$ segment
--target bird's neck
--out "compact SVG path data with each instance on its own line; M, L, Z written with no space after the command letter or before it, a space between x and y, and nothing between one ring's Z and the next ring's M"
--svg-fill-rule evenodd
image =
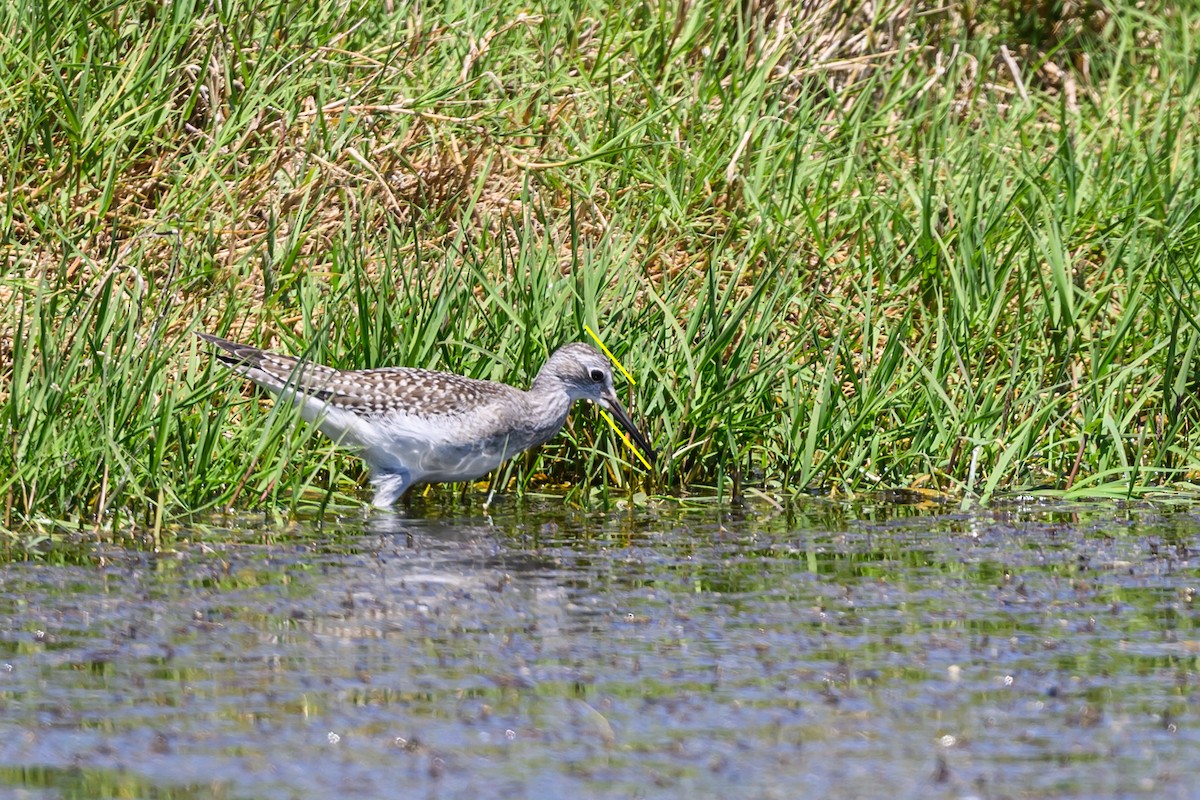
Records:
M528 426L544 441L554 436L561 428L565 422L572 402L571 398L559 381L543 380L540 375L529 391L524 393L527 421Z

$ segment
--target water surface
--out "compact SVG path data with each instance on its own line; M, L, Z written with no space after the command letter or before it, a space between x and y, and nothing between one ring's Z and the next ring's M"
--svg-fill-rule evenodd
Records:
M967 514L929 506L812 502L783 512L767 507L576 511L554 504L480 514L418 507L406 514L308 521L282 529L250 519L182 532L171 553L95 548L79 564L15 563L0 568L0 795L35 798L584 797L1199 797L1198 616L1200 512L1189 507L1009 505Z

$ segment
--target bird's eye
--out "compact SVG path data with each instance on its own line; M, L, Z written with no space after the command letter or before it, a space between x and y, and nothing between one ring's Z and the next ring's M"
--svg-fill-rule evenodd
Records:
M599 383L604 380L604 374L602 370L598 369L593 369L590 373L590 377L594 382Z

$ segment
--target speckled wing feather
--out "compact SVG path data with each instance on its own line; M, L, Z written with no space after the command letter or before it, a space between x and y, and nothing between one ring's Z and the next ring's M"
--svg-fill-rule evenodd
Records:
M199 331L199 336L219 348L217 358L269 390L276 392L288 388L324 401L333 407L355 412L361 415L380 415L399 411L411 415L425 417L456 414L467 408L480 406L517 390L506 385L416 368L386 368L356 371L345 371L233 342Z

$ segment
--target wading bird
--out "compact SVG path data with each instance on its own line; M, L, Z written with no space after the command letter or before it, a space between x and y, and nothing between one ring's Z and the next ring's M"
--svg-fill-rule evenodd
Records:
M596 348L586 343L569 343L552 353L527 391L506 384L421 369L400 367L364 370L339 370L297 358L237 343L200 331L198 336L216 347L215 357L262 388L298 405L302 416L338 444L355 452L367 465L375 494L372 502L375 507L390 507L412 486L424 483L469 481L481 477L515 455L551 439L561 429L575 400L589 400L612 414L652 464L656 452L617 399L610 360Z

